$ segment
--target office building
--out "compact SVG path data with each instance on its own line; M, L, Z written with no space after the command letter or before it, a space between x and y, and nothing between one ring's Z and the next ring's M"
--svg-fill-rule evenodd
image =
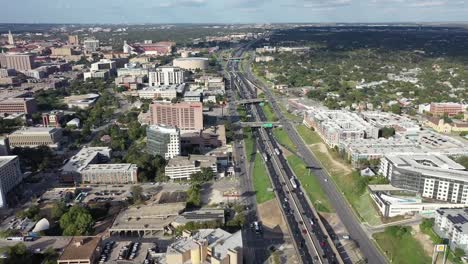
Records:
M40 146L47 146L54 149L59 148L61 143L62 137L62 128L34 127L25 127L15 131L8 135L9 142L11 148L20 147L30 147L32 148Z
M77 35L69 35L68 38L68 44L71 45L79 45L79 36Z
M148 74L149 70L147 68L143 68L137 63L127 63L124 68L121 68L117 69L117 76L121 77L122 76L132 76L139 77L148 76Z
M108 59L102 59L99 61L91 64L91 66L90 70L92 71L96 71L109 70L113 75L116 71L116 62Z
M458 209L452 209L444 208L436 211L434 225L433 229L439 236L449 241L449 245L452 250L459 248L465 251L468 251L468 208Z
M445 116L443 115L453 116L460 113L464 112L464 109L462 104L456 103L431 103L430 106L430 113L431 113L435 116Z
M173 65L174 67L178 67L185 70L195 71L196 70L207 70L209 65L209 61L208 58L196 57L193 57L189 58L177 58L173 60Z
M181 144L183 149L189 149L204 154L216 148L222 147L226 146L226 131L224 125L219 125L217 126L213 126L206 128L201 131L193 132L189 133L185 133L181 135Z
M189 231L184 231L182 237L176 240L175 242L168 246L166 253L166 263L192 263L196 264L207 263L239 264L243 263L243 254L242 233L241 231L231 234L219 228L217 229L201 229L193 233Z
M96 52L98 50L99 46L99 40L93 39L85 39L83 43L85 52L88 53Z
M170 159L176 156L180 155L181 149L180 134L180 130L176 128L160 125L151 125L153 126L148 126L146 131L147 137L147 152L152 155L158 155L163 157L166 159Z
M6 199L7 193L20 183L23 179L23 175L20 169L19 158L16 156L1 156L0 159L0 208L4 208L8 206L8 203Z
M138 172L138 168L136 164L122 163L117 164L90 164L81 170L81 183L84 184L134 184L138 182L137 176Z
M361 117L358 114L343 110L327 110L318 108L316 109L310 110L305 113L303 123L309 128L313 127L328 146L331 148L338 146L343 142L349 140L353 141L355 140L369 138L378 138L379 129L373 126L367 122Z
M217 161L216 157L199 155L190 155L188 156L178 156L173 158L169 160L165 168L165 175L174 181L175 179L182 180L190 180L191 174L201 171L202 168L210 168L213 172L217 173Z
M182 84L166 85L161 85L155 86L145 87L142 89L137 91L139 97L143 99L157 99L159 98L171 100L177 98L177 95L184 94L185 89L185 85L183 82Z
M52 56L70 56L74 55L71 47L53 47L55 48L51 48Z
M8 36L8 44L11 45L15 45L14 38L10 30L9 29Z
M107 80L110 78L111 74L109 70L98 70L100 71L95 71L85 72L83 73L83 77L85 81L91 78L97 78Z
M184 102L200 102L202 98L202 93L197 91L188 91L184 93L184 97L183 98Z
M163 66L155 69L156 70L149 71L149 86L170 85L176 84L180 84L184 83L185 77L185 71L178 67L167 66Z
M118 164L109 164L111 157L111 149L107 147L83 147L78 153L68 160L68 161L62 168L61 173L62 181L69 182L74 181L75 183L110 184L118 184L137 183L137 177L138 169L135 164L120 163Z
M96 263L101 252L101 244L102 238L98 236L90 237L78 236L71 239L69 243L64 249L57 261L57 264L92 264Z
M23 98L19 97L17 98L13 98L9 97L11 98L6 98L0 99L0 113L5 114L20 114L18 113L31 114L37 112L37 103L35 99L33 98Z
M190 132L199 131L203 129L203 107L201 102L195 103L184 102L175 104L166 102L156 102L150 105L151 120L151 124L162 124L170 126L179 128L181 131L181 133L186 132Z
M17 71L26 71L35 68L35 56L31 54L24 54L8 53L4 55L5 57L5 68L11 69L15 69Z
M381 160L379 172L390 181L391 185L400 188L414 191L420 194L425 198L454 203L468 204L468 171L461 165L444 155L420 154L411 154L407 155L387 155Z

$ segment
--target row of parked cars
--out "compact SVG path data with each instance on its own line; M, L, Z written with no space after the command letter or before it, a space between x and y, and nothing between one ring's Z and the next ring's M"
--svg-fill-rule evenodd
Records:
M115 241L109 241L107 242L106 242L101 253L99 261L99 264L102 264L106 262L109 258L113 248L115 244Z
M138 242L132 242L122 248L119 254L118 260L133 260L137 255L138 251L140 247L140 243Z

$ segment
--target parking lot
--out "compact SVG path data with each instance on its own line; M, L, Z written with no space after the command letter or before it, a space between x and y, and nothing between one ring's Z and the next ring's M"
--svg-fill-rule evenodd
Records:
M102 263L126 263L130 262L135 263L143 263L148 255L148 250L156 248L154 243L150 243L132 242L123 241L121 242L116 242L113 246L109 253L108 261Z

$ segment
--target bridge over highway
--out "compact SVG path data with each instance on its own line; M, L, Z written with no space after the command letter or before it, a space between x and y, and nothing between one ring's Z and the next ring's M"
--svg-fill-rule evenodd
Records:
M238 100L234 102L235 104L240 105L248 104L261 103L268 102L268 100L259 98L260 99L252 99Z
M240 122L240 126L243 127L259 127L268 128L279 127L283 126L279 123L281 122Z

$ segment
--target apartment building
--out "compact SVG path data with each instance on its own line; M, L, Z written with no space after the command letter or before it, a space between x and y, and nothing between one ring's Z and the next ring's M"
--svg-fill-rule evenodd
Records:
M424 154L415 153L406 155L386 155L381 160L380 168L379 172L389 180L392 186L417 192L425 198L454 203L468 204L468 171L461 165L444 155Z
M170 159L176 156L180 155L181 147L180 130L176 128L162 125L153 125L147 127L147 152L152 155L158 155L163 157L166 159Z
M54 149L59 148L61 143L62 137L62 129L53 127L54 128L44 127L25 127L15 131L8 135L9 142L11 148L18 147L30 147L47 146Z
M19 113L30 114L34 113L38 111L37 107L37 103L35 99L33 98L2 98L4 99L0 99L0 113L3 114L17 114Z
M468 209L464 208L456 209L450 209L444 208L442 209L436 210L435 217L434 227L434 231L441 237L449 240L449 244L451 249L459 248L465 250L463 251L468 251Z
M189 180L192 174L201 171L202 168L211 168L213 172L217 172L217 157L198 155L190 155L188 156L178 156L173 158L169 160L165 168L165 175L172 179L178 179Z
M149 71L149 86L170 85L176 84L180 84L184 83L185 79L185 71L182 69L178 67L168 66L163 66L155 69L156 70Z
M5 208L8 204L6 197L8 192L9 192L23 180L23 175L21 172L20 167L19 160L18 156L1 156L0 159L0 208Z
M219 228L217 229L201 229L192 234L190 231L184 231L182 237L176 240L175 242L168 246L166 253L166 263L189 263L238 264L243 263L243 252L242 235L241 231L231 234Z
M179 128L182 132L190 132L199 131L203 129L203 106L201 102L184 102L175 104L167 102L157 102L150 105L151 124L161 124Z
M316 109L310 110L305 113L303 123L310 128L314 128L329 147L332 148L339 145L343 142L349 140L353 141L355 140L367 138L378 138L379 129L366 122L362 117L355 113L343 110L327 110L318 108Z
M444 116L445 114L449 116L453 116L460 113L464 112L464 108L462 104L456 103L431 103L430 106L430 113L431 113L435 116Z

